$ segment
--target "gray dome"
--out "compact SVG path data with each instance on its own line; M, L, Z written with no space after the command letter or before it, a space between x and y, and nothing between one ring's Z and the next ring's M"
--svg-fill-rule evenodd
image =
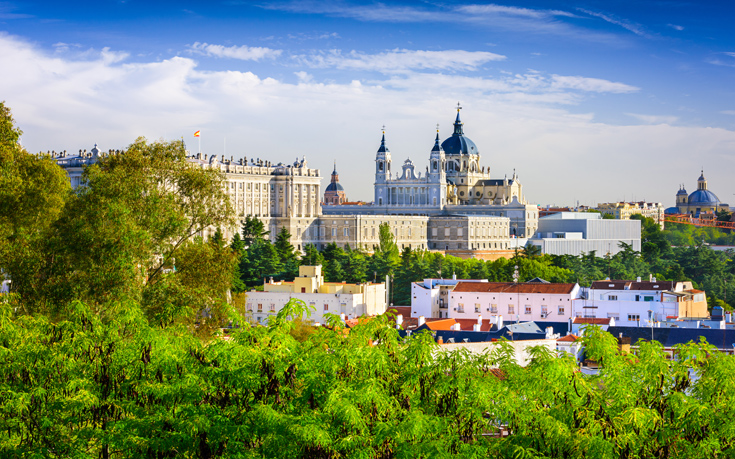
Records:
M454 131L453 135L445 140L441 145L441 147L444 151L446 155L479 154L479 150L473 141L466 137L464 135L460 119L459 110L454 125Z
M344 191L344 188L337 182L332 182L327 186L325 191Z

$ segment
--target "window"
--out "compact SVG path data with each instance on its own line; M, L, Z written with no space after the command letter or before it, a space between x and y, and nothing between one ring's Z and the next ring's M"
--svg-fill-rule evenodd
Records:
M638 314L628 314L628 321L635 322L641 321L640 320L640 315Z
M275 304L271 303L270 306L270 311L273 312L275 311Z
M526 315L530 315L532 313L530 305L525 305L525 313Z
M563 315L565 314L565 310L564 306L559 306L558 309L558 315Z
M253 308L252 304L248 303L247 306L247 310L252 312Z
M515 314L515 309L514 305L508 305L508 314Z
M336 237L337 232L337 228L332 228L332 237Z
M541 315L542 317L546 317L548 314L547 305L542 305L541 308Z
M480 313L481 311L481 305L479 303L475 303L475 313Z
M491 313L496 314L497 314L498 310L497 304L492 304L490 310Z
M649 302L654 301L654 297L652 296L644 296L643 301Z
M618 296L616 295L609 295L608 298L609 301L616 301L618 300Z
M464 313L464 305L463 303L459 303L458 305L457 312L460 313Z
M326 311L330 310L329 309L328 303L327 305L326 302L323 306L323 310Z
M262 312L262 304L259 303L257 306L257 312Z
M349 235L349 228L344 228L343 231L343 235L344 237L348 237Z

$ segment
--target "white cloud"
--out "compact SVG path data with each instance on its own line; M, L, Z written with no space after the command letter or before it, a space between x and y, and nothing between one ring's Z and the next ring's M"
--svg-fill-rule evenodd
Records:
M387 73L399 71L414 70L476 70L482 65L488 62L504 60L505 56L493 53L476 51L474 52L459 50L433 51L398 49L377 54L366 54L354 50L344 54L339 50L332 50L328 52L309 55L295 56L296 61L301 64L316 68L329 68L348 69L364 71L375 71Z
M265 47L249 47L245 45L239 46L234 46L226 47L222 45L211 44L195 42L194 44L189 46L189 51L192 53L222 58L229 58L243 60L251 60L258 61L262 59L273 59L281 55L282 50L277 50Z
M516 33L551 34L576 39L584 39L604 43L619 43L620 39L613 35L583 28L563 21L565 19L579 17L567 11L524 8L491 4L472 4L456 6L448 6L441 4L436 4L425 7L399 6L383 3L376 3L368 5L351 5L336 1L324 0L322 1L303 1L277 2L257 5L262 8L304 14L319 14L353 19L368 22L407 23L427 22L448 23L469 23L479 27L500 29Z
M506 74L501 78L423 72L392 75L373 81L324 82L298 68L294 84L246 71L202 70L192 58L176 57L150 62L132 62L106 57L102 51L84 58L59 56L51 50L41 50L19 38L0 34L0 65L13 67L14 72L0 72L0 86L17 122L24 131L23 141L30 151L90 148L97 141L102 149L123 148L139 136L171 139L182 138L194 147L193 132L201 128L204 153L264 158L276 162L288 162L305 154L311 167L320 168L326 177L335 158L350 200L372 198L372 172L382 124L386 124L389 146L397 165L410 156L422 172L433 144L435 124L439 121L442 137L450 135L456 101L462 101L466 134L479 146L483 166L490 166L493 177L500 177L517 169L531 203L569 203L575 198L602 202L621 198L620 191L671 205L678 182L695 181L701 165L714 171L707 176L712 190L724 189L734 166L735 132L723 129L635 123L629 126L613 126L595 121L594 112L572 113L586 94L606 86L583 82L559 84L559 76L542 73ZM125 55L107 50L109 56Z
M662 124L670 125L675 123L680 119L676 116L656 115L649 115L630 113L626 113L626 115L634 118L645 124L649 124L653 125Z
M685 28L683 26L674 24L668 24L667 23L668 27L673 28L673 29L679 31L683 31Z
M609 14L605 14L600 12L596 12L582 8L578 8L578 10L591 16L599 18L607 22L612 24L617 25L637 35L645 37L649 36L640 24L633 23L627 20L619 18Z
M735 110L724 110L719 112L720 114L729 115L735 115Z
M613 82L602 79L577 76L568 76L552 75L552 86L561 89L573 89L590 92L621 93L630 93L639 91L640 88L618 82Z

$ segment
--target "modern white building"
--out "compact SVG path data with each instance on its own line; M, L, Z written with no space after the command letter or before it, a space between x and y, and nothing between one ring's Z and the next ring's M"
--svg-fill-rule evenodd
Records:
M527 242L541 248L543 254L578 256L583 253L595 251L598 256L602 256L606 254L614 255L621 250L620 243L628 244L636 251L641 251L641 222L637 220L620 220L602 219L600 214L584 212L560 212L540 218L538 222L538 232Z
M613 318L617 326L643 326L650 327L656 323L674 320L701 319L709 317L705 292L693 289L691 282L657 281L654 277L647 281L641 281L639 277L636 281L624 280L605 280L593 282L589 289L583 289L582 297L573 302L573 316L581 318Z
M477 318L479 314L484 318L489 318L500 316L506 321L515 321L519 322L538 321L562 322L567 321L572 317L573 301L579 297L580 289L579 285L575 283L557 283L537 282L515 283L477 282L460 281L449 294L450 299L448 311L449 318Z
M299 275L291 282L276 282L272 280L264 284L264 292L254 291L247 292L246 309L258 323L266 323L269 317L276 315L288 301L294 298L304 301L312 310L309 320L316 323L324 323L326 313L339 315L343 314L346 319L383 314L386 310L386 289L384 283L365 283L359 284L337 283L325 283L322 275L321 266L300 266ZM306 320L307 316L301 317Z

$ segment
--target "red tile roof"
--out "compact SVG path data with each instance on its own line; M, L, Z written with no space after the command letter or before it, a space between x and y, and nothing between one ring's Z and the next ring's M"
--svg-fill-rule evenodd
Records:
M570 334L568 335L567 335L558 339L557 338L557 342L574 342L578 340L580 338L574 334Z
M506 283L490 282L486 283L482 282L466 282L460 281L452 292L459 293L463 292L478 293L496 292L501 293L533 293L556 294L567 294L571 293L576 284L570 283L551 283L547 284L537 283Z
M575 317L572 323L579 324L586 324L605 325L609 325L611 318L589 318Z
M426 326L431 330L436 330L447 331L452 329L450 328L458 322L454 319L439 319L441 320L428 321L427 319Z

